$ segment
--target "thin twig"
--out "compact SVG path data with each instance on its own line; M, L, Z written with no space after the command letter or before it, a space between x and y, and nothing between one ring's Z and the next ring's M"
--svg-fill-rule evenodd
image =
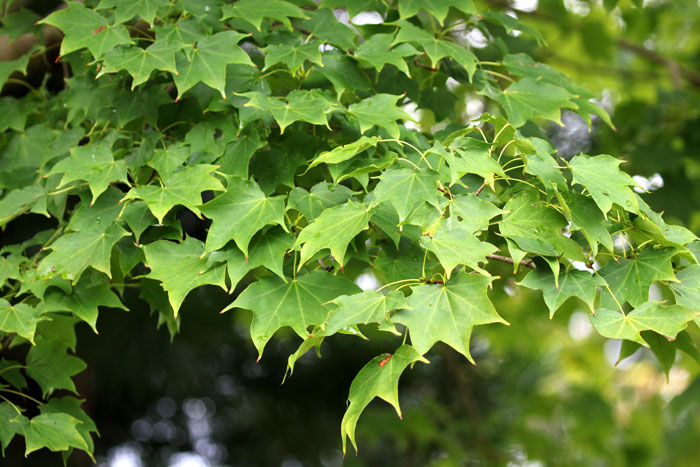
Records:
M485 258L503 262L511 264L515 264L515 261L510 257L494 254L489 254ZM519 262L519 265L525 267L532 269L536 269L536 265L534 263L532 259L527 259Z

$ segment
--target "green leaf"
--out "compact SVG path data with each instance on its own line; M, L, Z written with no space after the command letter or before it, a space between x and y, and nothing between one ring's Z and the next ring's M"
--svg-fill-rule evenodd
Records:
M597 287L604 287L607 283L599 276L585 271L571 270L558 275L558 288L556 285L554 274L550 271L541 268L530 272L522 281L517 284L535 290L542 290L545 302L550 312L550 320L558 308L566 302L570 297L577 297L586 303L591 311L594 312L594 302L596 297Z
M177 72L174 79L178 92L178 101L184 93L198 83L201 82L219 91L222 97L226 100L226 65L231 64L254 65L247 53L237 45L239 41L248 35L229 30L220 32L197 41L188 57L183 51L176 54L176 66Z
M398 154L392 151L388 151L379 157L372 157L367 154L355 157L350 160L328 166L328 170L336 184L338 184L350 178L354 178L366 189L369 181L367 174L384 170L393 164L399 158ZM375 152L375 156L379 153Z
M596 329L602 336L615 339L626 339L640 344L649 347L647 343L641 336L640 332L648 330L654 331L670 339L674 339L678 333L686 328L689 321L697 317L700 313L678 305L663 306L660 302L650 302L645 303L625 315L617 311L613 311L605 308L597 309L595 315L591 315L591 321Z
M200 23L194 18L190 17L178 21L174 24L155 25L153 28L156 34L156 40L175 44L180 48L193 47L197 41L206 37L205 33L200 27Z
M325 151L321 153L312 161L307 170L308 170L322 163L331 164L337 164L345 161L366 150L371 147L375 147L379 139L380 138L362 136L356 141L337 147L330 151Z
M299 187L294 188L290 193L287 205L287 209L294 209L300 212L304 217L309 222L318 217L321 213L327 209L344 203L353 197L354 192L348 188L342 185L336 185L325 182L320 182L315 185L308 191Z
M31 10L26 8L21 7L15 10L14 5L12 9L8 9L3 16L2 21L2 25L0 28L0 35L7 35L10 39L9 44L11 44L20 37L26 34L38 34L38 29L35 23L42 18Z
M119 182L129 184L124 160L115 161L109 144L103 144L80 146L72 149L70 156L57 163L46 176L59 173L64 174L60 184L57 188L61 188L71 182L78 180L87 181L92 195L92 204L108 187L110 183Z
M147 87L141 91L138 99L135 99L133 93L123 92L119 93L112 103L119 116L119 126L123 128L127 124L142 117L149 125L156 125L159 117L159 107L172 102L172 100L162 85L153 87Z
M46 188L38 185L31 185L18 190L12 190L8 191L6 196L0 201L0 227L3 227L18 216L28 211L43 214L48 217L46 210L46 205L48 192Z
M343 453L346 453L346 443L348 436L356 451L357 447L355 440L355 428L360 415L367 406L375 397L379 397L393 406L400 418L402 418L398 396L398 387L399 379L406 367L417 361L429 363L417 350L408 345L403 345L393 354L383 354L376 357L364 366L352 381L348 398L349 404L341 422L341 434L343 441Z
M436 38L431 34L407 21L401 20L396 22L400 29L392 44L400 44L408 42L415 42L419 44L431 60L431 66L436 69L439 61L446 56L464 67L471 79L476 69L478 59L471 51L454 42ZM458 4L463 2L456 1Z
M240 0L232 5L224 5L222 8L223 15L222 19L225 20L231 18L240 18L253 25L260 32L263 18L273 19L282 22L288 29L292 30L291 22L289 18L297 18L308 19L302 10L295 5L285 1L275 0L267 0L263 2L256 0Z
M563 73L549 65L535 61L532 57L524 53L506 55L503 60L503 64L507 69L511 73L522 78L528 78L549 84L562 87L576 95L583 95L587 97L595 97L584 88L572 82L570 78Z
M39 22L41 24L48 24L57 27L63 31L65 36L61 43L60 55L64 56L74 51L87 48L95 58L100 59L109 51L118 46L132 43L127 30L123 25L111 25L106 18L86 7L82 3L72 1L67 3L69 7L54 12Z
M607 215L614 203L628 211L638 213L639 209L637 199L630 186L637 186L636 182L627 174L619 170L620 160L608 155L600 155L593 157L581 154L573 158L569 164L573 177L573 183L582 185L586 188L602 212Z
M53 289L46 294L44 301L45 311L70 311L76 316L89 324L95 333L97 333L96 325L98 314L98 307L102 306L106 307L119 308L123 310L127 310L116 295L111 290L110 285L97 275L92 277L83 274L81 281L74 288L71 295Z
M437 197L437 183L439 178L437 174L425 169L419 171L408 169L392 169L382 173L379 184L374 189L373 205L389 200L398 213L400 222L404 221L413 210L420 202L425 201L439 209Z
M640 306L649 299L649 288L652 282L659 280L676 281L671 262L671 258L676 254L676 250L672 248L666 248L656 249L652 247L647 247L642 250L638 257L633 260L622 258L617 261L611 261L598 272L605 280L609 286L615 299L621 304L628 302L633 306ZM605 291L602 298L604 299L603 306L611 308L616 307L615 300Z
M27 388L27 381L20 369L24 367L18 361L2 359L4 360L0 360L0 378L1 378L8 382L18 390L21 390ZM1 434L0 439L2 439ZM2 412L1 408L0 412Z
M251 107L265 111L270 112L280 127L280 133L283 134L286 127L297 121L303 121L311 123L315 125L323 125L328 126L327 113L331 112L333 104L325 95L317 91L309 91L295 90L286 95L286 101L279 98L267 96L259 92L243 93L242 95L251 99L244 106Z
M393 65L410 78L410 73L404 57L416 55L419 52L411 45L404 43L392 49L392 43L394 38L392 34L374 34L357 49L354 56L363 66L376 68L377 72L381 72L385 65Z
M129 21L135 17L139 17L145 20L150 26L154 26L154 19L159 8L167 6L170 2L169 0L101 0L99 4L95 9L97 10L114 8L114 15L116 23L123 23Z
M592 256L596 256L598 252L598 244L603 245L609 252L613 252L613 241L609 231L610 222L606 219L594 200L586 196L571 191L567 205L572 223L571 227L571 231L580 230L588 242L591 248Z
M302 245L298 270L317 252L323 249L329 249L334 259L343 267L346 249L351 240L363 230L367 229L369 220L372 213L372 209L363 204L350 200L345 203L325 210L300 233L294 246L295 248Z
M151 270L147 277L161 281L163 289L168 293L169 302L176 318L181 305L188 293L195 288L208 284L218 286L226 290L224 265L218 265L209 269L207 258L203 258L205 252L203 242L187 236L183 242L177 243L165 240L156 241L143 247L146 260L145 265Z
M6 300L0 298L0 331L7 333L14 333L28 340L33 344L36 327L38 322L48 318L40 316L42 312L41 310L24 303L20 303L12 305Z
M175 53L181 48L176 44L163 41L156 41L146 48L134 47L123 47L114 49L106 54L101 68L98 77L107 73L114 73L125 69L132 77L131 89L134 90L139 85L147 81L154 70L160 70L167 71L175 75L179 74L178 73L175 60Z
M61 340L48 340L38 335L35 340L36 345L31 347L27 355L26 366L26 373L38 383L42 390L44 397L53 390L64 389L77 393L71 377L83 371L87 366L82 360L67 353L68 344Z
M473 326L492 323L508 323L499 316L488 297L487 290L494 278L459 271L444 285L422 285L412 288L412 294L408 299L408 308L395 313L393 322L406 325L410 332L412 345L422 356L438 341L444 342L465 356L470 362L474 363L469 347Z
M71 280L74 284L78 282L82 274L89 266L106 274L111 278L110 259L113 246L121 238L130 234L117 224L112 224L105 230L86 230L64 234L48 247L52 252L39 263L38 272L41 279L46 279L58 275L64 279Z
M406 306L406 299L401 291L392 291L385 295L380 292L368 290L358 294L339 296L331 302L339 306L328 314L326 321L322 325L323 335L329 336L349 327L360 324L377 323L380 330L400 335L390 319L391 312L395 310Z
M440 151L439 154L443 155L449 167L451 176L451 183L457 183L465 174L472 173L481 176L489 186L494 186L494 174L497 174L505 179L506 175L501 166L491 156L491 145L482 141L471 138L459 138L451 143L449 151Z
M172 175L166 176L161 175L162 185L146 185L133 188L124 196L124 200L133 199L143 199L161 225L165 216L174 206L179 205L185 206L196 214L200 214L199 208L201 204L201 192L208 190L224 191L223 185L211 174L217 167L213 165L199 164L187 167Z
M247 179L249 176L249 162L257 150L265 146L265 144L260 138L259 134L255 131L251 131L249 134L241 136L228 144L224 154L219 161L221 165L219 171L226 174L236 176Z
M231 283L230 290L232 291L248 272L260 266L264 266L284 280L287 280L283 270L284 255L294 245L294 238L279 227L273 227L262 234L255 236L250 245L250 255L247 259L237 247L231 246L212 252L209 256L209 263L226 262L228 276Z
M20 72L25 75L27 67L29 62L30 54L27 53L14 60L6 60L0 61L0 86L3 86L14 72Z
M478 14L473 4L472 0L402 0L399 4L399 14L401 19L409 18L415 16L421 10L431 13L442 25L448 13L450 6L468 15Z
M578 107L571 100L575 96L562 87L539 82L529 78L525 78L511 85L500 93L490 96L503 107L508 117L509 122L516 128L523 126L527 121L533 118L542 118L551 120L561 125L561 108L575 109Z
M43 414L66 414L78 420L79 424L76 427L82 438L84 439L87 450L76 445L75 447L85 450L92 459L93 442L91 433L99 434L96 426L92 419L90 419L80 407L83 401L72 397L63 397L61 398L53 398L46 404L39 407Z
M366 91L372 88L368 78L359 68L356 62L346 55L341 55L334 52L327 52L322 55L322 59L324 67L314 69L325 77L333 86L338 97L341 97L345 90L354 91Z
M491 203L475 196L472 192L466 195L456 195L451 201L449 206L450 216L445 223L446 229L461 229L465 230L470 234L482 231L488 230L490 220L494 217L504 212Z
M676 273L675 276L678 282L672 282L668 284L672 291L676 299L676 304L686 307L693 310L700 311L700 265L694 264Z
M322 58L318 42L312 40L312 42L296 44L274 44L270 45L263 50L266 52L265 59L265 66L263 71L278 63L284 63L292 73L296 73L305 62L309 61L320 66L323 66Z
M2 402L0 405L0 446L2 449L2 455L5 456L5 449L10 443L14 437L14 435L21 432L18 424L12 422L18 415L20 416L14 406L7 402Z
M322 8L315 11L306 11L304 12L309 19L302 21L302 27L307 30L314 36L335 46L345 50L356 48L355 41L356 33L347 26L336 19L331 9Z
M248 255L248 245L253 235L269 223L278 224L286 228L284 217L284 196L269 197L265 195L255 181L242 179L238 177L228 177L226 191L204 205L199 206L203 214L213 220L207 236L205 252L210 252L223 247L228 241L233 240L247 258Z
M582 251L576 242L565 236L561 232L567 225L566 219L555 210L540 204L538 193L532 189L520 193L509 200L504 207L503 211L510 211L503 215L503 219L499 225L500 234L513 241L524 251L546 256L558 256L563 255L569 259L577 261L585 261Z
M228 306L222 312L235 308L249 309L254 313L250 331L253 342L261 357L265 346L275 332L282 327L289 326L302 338L306 338L309 332L307 327L322 324L325 320L329 310L324 305L341 295L350 295L360 292L359 288L349 280L339 276L335 276L324 271L315 271L308 274L300 275L288 283L277 277L264 277L249 286Z
M25 457L32 452L45 447L53 451L67 451L74 447L83 450L88 451L89 447L77 428L81 421L70 415L65 413L43 413L34 417L30 420L25 417L20 415L9 422L18 425L17 430L24 435L26 444Z
M435 254L438 258L445 271L445 275L449 280L452 270L459 265L465 265L482 274L489 275L489 273L482 269L478 264L486 261L486 256L499 250L492 244L486 242L482 242L467 230L457 228L446 231L440 231L434 234L432 238L427 236L421 237L421 246Z
M522 23L516 18L507 14L498 12L489 12L481 14L481 18L489 22L501 25L509 34L515 31L521 31L533 37L540 46L547 44L544 38L536 29Z
M525 172L534 175L538 177L548 192L554 188L562 192L568 192L568 185L558 166L557 160L552 156L556 151L549 142L539 138L530 138L529 141L534 145L534 153L524 154L526 166Z

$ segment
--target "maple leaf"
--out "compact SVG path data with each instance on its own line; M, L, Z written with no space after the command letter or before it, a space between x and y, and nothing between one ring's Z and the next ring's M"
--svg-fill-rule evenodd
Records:
M393 406L401 419L401 412L398 397L398 387L399 379L406 367L417 361L429 363L417 350L408 345L403 345L392 354L383 354L376 357L366 364L355 377L351 385L348 398L349 404L341 422L341 434L343 441L343 452L346 453L346 442L348 437L357 451L357 446L355 440L355 428L360 415L367 405L376 397L383 399Z
M347 50L356 48L355 41L356 33L350 28L336 19L331 9L322 8L315 11L306 11L304 12L308 18L301 23L304 28L308 30L310 34L337 47Z
M389 94L377 94L349 106L348 113L354 116L359 120L360 130L363 133L375 126L383 127L394 138L399 138L399 129L395 120L406 120L413 121L412 117L402 109L396 106L396 102L403 97Z
M361 231L367 229L372 210L363 204L350 200L345 203L325 210L306 227L300 232L294 247L302 245L299 269L318 251L328 248L331 254L342 268L344 264L345 252L350 241Z
M423 10L430 13L442 24L448 13L450 7L457 9L466 14L478 14L473 4L472 0L403 0L398 4L400 19L409 18L416 15L419 11Z
M626 210L633 212L639 212L638 203L634 193L629 187L638 185L630 176L620 171L618 166L623 162L608 155L600 155L593 157L581 154L573 158L569 164L573 177L573 183L582 185L587 189L603 214L607 214L614 203Z
M187 236L183 242L177 243L165 240L159 240L143 247L146 260L145 265L151 270L147 277L161 281L163 289L168 293L169 302L176 318L182 303L189 292L198 287L208 284L218 286L226 290L224 265L218 265L212 268L208 267L207 259L202 257L205 251L202 241Z
M509 122L516 128L523 126L529 120L536 117L551 120L561 125L561 108L576 109L577 105L572 100L575 96L562 87L540 82L529 78L525 78L511 85L504 90L493 95L493 99L502 105L508 117Z
M594 311L594 302L596 297L597 287L602 287L606 285L605 280L598 275L583 271L574 270L565 272L559 275L558 280L558 287L552 272L539 269L530 272L522 281L517 284L536 290L542 290L545 302L550 312L550 318L552 318L557 309L568 299L572 297L577 297L586 303L591 311Z
M294 238L280 227L273 227L263 233L256 235L250 244L248 259L236 246L228 246L220 250L214 251L209 255L209 263L225 262L229 279L231 283L229 291L233 290L243 277L250 271L260 266L264 266L284 280L287 280L283 270L284 255L294 245Z
M404 57L416 55L419 52L409 44L400 44L398 47L392 48L393 34L374 34L356 50L354 56L362 65L375 68L380 73L386 64L393 65L410 78L410 73Z
M180 48L178 45L164 41L156 41L144 49L139 47L123 47L114 49L106 54L101 68L98 77L104 74L117 72L121 70L126 70L133 78L131 88L133 90L139 85L147 81L154 70L161 70L170 72L174 74L178 74L175 59L175 54Z
M407 326L410 332L412 345L422 356L438 341L444 342L465 356L470 362L474 363L469 348L472 331L474 326L492 323L508 323L498 315L487 295L486 290L494 278L459 271L443 285L422 285L412 288L412 293L407 302L407 308L399 311L393 316L393 321Z
M110 147L106 144L92 145L80 146L72 149L69 157L60 161L48 172L47 176L58 173L64 174L57 188L61 188L72 181L83 180L87 181L92 194L92 204L108 187L110 183L117 182L128 184L125 160L114 160Z
M288 283L277 277L264 277L249 286L228 306L222 312L235 308L251 309L253 316L250 331L253 342L261 358L265 346L275 332L282 327L289 326L300 336L305 338L308 333L308 326L323 324L328 313L326 304L340 295L351 295L361 291L354 283L340 276L335 276L324 271L315 271L307 274L299 275Z
M650 346L641 336L641 331L652 330L670 339L675 339L678 333L687 327L687 323L698 316L700 312L676 305L665 306L658 302L647 302L627 314L603 308L597 309L595 314L590 317L591 321L596 329L602 336L614 339L626 339L648 347Z
M61 43L60 55L64 56L74 51L87 48L95 58L102 58L104 54L118 46L132 43L127 30L123 25L111 25L107 19L79 2L68 2L67 8L56 11L38 22L42 24L48 24L57 27L63 31L65 36Z
M379 184L375 187L374 192L373 204L377 204L383 201L391 202L399 216L399 221L404 221L419 202L425 201L438 208L437 189L438 175L430 170L392 169L382 173Z
M639 306L649 299L649 288L654 281L661 280L676 281L671 262L671 258L677 253L675 249L671 248L656 249L648 247L643 249L635 261L624 258L615 261L611 261L600 269L599 273L605 280L609 286L613 296L608 292L604 291L601 299L604 307L616 308L615 300L621 304L628 302L633 306Z
M40 320L48 319L48 317L41 317L42 310L23 303L12 305L4 299L0 299L0 330L6 333L14 333L28 340L33 344L37 325Z
M321 326L323 330L323 335L331 335L344 329L358 324L377 323L380 330L387 331L397 335L401 335L390 320L390 313L406 306L406 299L400 291L392 291L385 295L376 291L366 290L359 294L339 296L332 301L337 307L329 313L327 319Z
M234 18L241 18L254 26L260 32L263 19L266 18L274 19L283 23L288 29L292 30L290 18L298 18L307 19L307 17L301 9L295 5L286 1L276 0L266 0L264 3L257 0L240 0L232 5L225 5L222 7L223 19Z
M38 335L35 340L36 345L31 347L27 355L26 366L26 373L38 383L42 390L44 397L53 390L64 389L77 393L71 377L86 369L86 364L80 359L67 353L68 346L65 342L58 340L48 340Z
M366 150L371 147L375 147L379 139L376 137L368 137L362 136L357 140L342 146L339 146L330 151L325 151L319 154L311 163L307 171L316 166L322 163L331 164L337 164L345 161Z
M126 22L137 16L143 18L150 26L154 26L154 19L159 8L167 6L170 3L169 0L101 0L99 4L95 9L97 10L104 9L114 9L115 22L120 23Z
M431 34L407 21L401 19L395 23L399 26L399 32L393 41L392 45L410 42L418 43L431 60L431 66L435 69L442 58L447 57L453 60L463 66L471 79L476 69L478 59L471 51L453 42L436 38ZM457 0L456 4L462 3Z
M265 111L270 112L280 127L280 133L283 134L286 127L297 121L305 121L317 125L324 125L328 126L327 113L331 112L334 105L324 94L316 91L308 91L294 90L287 95L285 100L274 97L267 96L258 92L244 93L240 95L251 98L244 106L251 107Z
M205 37L197 41L188 56L183 51L176 54L176 65L177 73L173 78L178 91L178 101L185 92L201 81L220 92L221 96L226 100L226 66L231 64L254 65L247 53L236 44L248 35L229 30Z
M309 61L320 66L323 66L322 58L318 42L312 41L312 42L296 44L274 44L270 45L263 50L266 52L265 59L265 65L263 71L278 63L284 63L292 73L296 73L305 62Z
M199 164L183 168L178 172L165 176L161 174L162 185L147 185L134 187L124 196L123 200L134 199L141 199L145 201L149 208L161 225L165 216L174 206L181 205L186 207L199 216L201 201L201 192L208 190L224 191L224 186L211 174L217 167L213 165L203 164Z
M74 447L86 451L90 449L77 428L81 421L65 413L43 413L30 419L20 415L10 420L10 423L17 425L16 430L24 435L26 443L25 456L41 448L46 447L53 451L66 451Z
M238 177L227 177L227 187L225 192L203 205L198 206L203 214L213 221L206 240L206 253L219 249L232 239L244 254L248 257L248 245L253 235L269 223L276 223L286 229L284 218L284 196L269 197L265 195L255 181L242 179Z
M466 265L478 272L489 275L486 271L479 266L479 263L486 261L486 256L499 250L498 248L489 243L480 241L470 232L463 229L458 228L449 230L437 232L431 237L421 237L421 246L432 252L437 256L445 271L445 275L449 280L452 270L459 265Z
M327 209L344 203L354 196L354 192L343 185L335 185L325 182L320 182L315 185L308 191L300 187L296 187L290 192L287 204L287 209L294 209L300 212L308 221L312 221Z
M102 306L122 309L127 310L118 297L111 291L110 284L101 279L105 276L96 275L90 276L86 274L82 276L81 280L74 288L70 295L58 290L52 290L45 295L44 304L44 312L53 311L69 311L84 321L88 323L96 334L97 330L96 324L98 316L98 307Z

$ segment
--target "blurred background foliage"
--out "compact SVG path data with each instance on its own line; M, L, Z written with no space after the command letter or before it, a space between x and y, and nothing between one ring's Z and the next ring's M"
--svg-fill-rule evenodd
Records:
M511 327L484 327L473 339L475 366L440 344L429 353L430 365L418 365L401 379L402 422L390 406L380 401L373 402L358 423L359 455L340 455L340 422L351 380L364 363L381 352L393 351L394 344L367 330L372 346L354 346L356 337L342 336L323 343L321 360L311 352L301 359L292 377L280 386L288 355L299 345L294 335L279 335L259 364L248 335L246 313L216 314L231 298L208 286L194 291L185 302L180 333L172 339L164 325L157 330L157 318L144 312L136 291L126 301L132 312L106 310L101 313L99 337L86 326L78 326L78 354L89 366L76 380L80 394L88 400L84 407L102 431L94 449L100 465L117 467L251 465L311 466L366 465L551 465L555 466L696 465L700 454L700 380L697 362L685 354L662 354L661 361L677 363L667 374L650 350L642 349L617 364L621 342L606 341L593 332L585 309L573 299L550 321L540 293L516 287L517 276L494 287L493 301ZM626 159L625 169L650 191L644 198L656 209L700 235L700 4L695 0L479 0L480 10L500 10L539 30L549 45L541 47L529 36L485 23L455 27L454 38L469 42L483 61L507 51L526 53L561 70L597 94L611 114L617 131L595 121L591 133L579 116L564 115L565 128L553 125L545 130L564 158L582 152L611 154ZM465 122L488 110L472 90L448 79L414 99L423 129L437 131L443 119L457 115ZM24 460L22 443L15 440L6 451L6 465L59 465L58 456L44 451ZM416 84L386 75L386 88L418 89ZM69 464L90 465L89 459L74 455ZM372 282L371 272L356 269L357 278ZM44 15L48 2L35 2L35 12ZM700 338L697 326L691 325L690 338ZM500 276L513 277L505 264Z

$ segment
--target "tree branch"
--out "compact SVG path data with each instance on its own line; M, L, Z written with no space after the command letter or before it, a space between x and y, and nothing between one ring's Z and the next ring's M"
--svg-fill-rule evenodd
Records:
M515 261L510 257L494 254L489 254L485 258L503 262L511 264L515 264ZM532 259L527 259L519 262L519 265L525 267L535 270L536 266Z
M700 87L700 73L691 70L684 67L677 62L671 59L637 44L628 41L624 39L618 39L617 43L620 47L633 52L648 59L653 62L668 67L671 76L675 86L680 88L680 78L682 77L695 86Z

